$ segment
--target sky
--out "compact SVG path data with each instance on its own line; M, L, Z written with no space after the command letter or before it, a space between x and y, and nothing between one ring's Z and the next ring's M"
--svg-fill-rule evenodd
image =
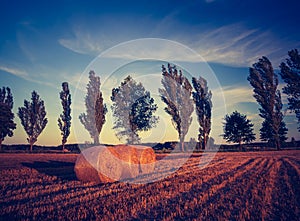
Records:
M45 103L49 123L38 139L37 145L59 145L61 141L60 133L57 126L57 119L62 110L59 97L62 82L69 82L73 100L72 113L72 128L68 143L92 141L78 119L78 115L85 111L84 103L85 89L89 70L94 69L101 79L104 98L109 110L107 120L100 137L101 142L116 143L121 142L114 135L112 128L114 120L111 111L110 90L121 82L126 74L131 74L145 83L148 90L160 88L161 65L171 61L182 68L187 76L206 76L213 95L214 108L212 136L219 143L225 143L221 136L223 116L236 110L247 115L254 124L257 141L259 141L259 131L262 121L258 114L258 106L253 97L252 89L247 80L250 66L262 56L267 56L271 61L277 74L279 64L286 60L289 49L300 48L299 9L300 4L297 0L275 1L205 0L169 1L68 1L10 1L2 0L0 10L0 86L11 87L14 98L14 110L17 127L12 138L6 138L4 143L11 144L26 143L26 135L16 114L19 107L23 105L24 99L30 100L32 90L37 91ZM153 90L151 92L159 106L157 113L161 119L159 125L151 131L141 134L143 142L161 142L169 140L177 140L177 134L172 126L170 117L163 111L164 106L160 101L158 93ZM285 121L289 130L288 137L300 139L295 115L286 110L287 98L283 95ZM197 136L196 114L186 139ZM279 90L285 85L281 80Z

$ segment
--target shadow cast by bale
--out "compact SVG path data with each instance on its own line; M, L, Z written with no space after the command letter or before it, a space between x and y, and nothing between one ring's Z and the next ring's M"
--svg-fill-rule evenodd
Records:
M43 173L50 176L55 176L63 180L69 180L67 181L77 180L74 170L75 163L50 160L48 161L36 161L32 163L22 163L22 165L33 169L36 169L38 172Z

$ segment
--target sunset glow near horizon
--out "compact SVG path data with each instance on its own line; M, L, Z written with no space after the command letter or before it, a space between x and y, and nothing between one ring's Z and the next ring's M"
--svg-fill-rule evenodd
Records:
M300 32L297 28L300 22L298 14L299 2L295 1L278 2L270 1L240 1L236 0L194 1L165 1L158 3L147 1L118 2L84 1L45 1L41 2L31 1L21 2L3 0L1 4L0 14L1 18L0 53L0 87L7 86L11 88L14 98L14 111L17 127L12 138L5 137L4 144L22 144L27 143L25 132L17 115L18 107L23 106L24 99L30 100L32 91L36 90L45 102L48 121L46 128L38 138L37 145L60 145L61 138L57 123L57 119L62 111L59 96L61 89L61 83L68 81L72 97L72 127L68 143L81 143L92 141L87 132L78 120L79 113L85 112L84 99L86 93L85 89L90 65L100 55L121 43L143 38L164 39L176 42L192 49L202 57L203 61L173 53L169 54L171 49L162 44L160 48L153 47L152 54L158 53L152 60L131 61L111 71L118 56L103 59L103 64L94 70L101 79L104 101L108 106L107 121L102 130L100 141L104 143L120 143L111 128L113 122L110 97L111 89L120 84L126 74L132 74L136 81L145 81L147 91L154 87L152 94L159 107L157 113L161 120L157 127L148 132L142 133L142 142L160 142L178 140L178 135L171 123L171 118L163 110L164 106L155 90L160 87L161 65L166 65L169 60L160 60L165 56L173 56L173 63L180 63L182 68L191 67L183 73L187 75L202 76L209 75L208 69L198 68L197 63L206 62L220 84L219 88L210 87L213 93L213 100L225 95L226 113L231 113L235 110L247 115L254 125L257 141L259 141L259 131L262 121L258 114L258 105L253 97L252 89L247 80L250 66L262 56L268 56L277 74L279 70L279 64L286 60L289 49L300 48ZM299 141L300 134L297 130L296 115L287 111L287 97L282 93L283 109L288 130L288 141L293 137ZM213 115L213 129L211 136L219 143L226 143L221 137L223 113ZM198 124L194 112L192 124L186 139L197 138ZM134 56L141 59L149 52L135 47ZM280 80L279 90L285 85ZM128 50L126 56L133 55ZM219 108L216 104L213 108Z

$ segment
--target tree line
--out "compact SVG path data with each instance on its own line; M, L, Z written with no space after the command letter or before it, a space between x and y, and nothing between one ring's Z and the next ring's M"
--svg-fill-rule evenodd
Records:
M159 90L160 97L165 106L164 110L170 117L173 125L177 132L181 150L184 151L184 140L192 121L192 114L195 108L199 127L197 149L205 149L211 129L212 108L212 93L208 88L207 81L201 77L192 79L192 84L175 65L168 64L166 68L163 64L161 71L162 75L161 86ZM157 125L159 118L155 113L158 107L151 95L142 84L135 81L131 76L127 76L118 88L113 88L110 99L113 103L111 108L115 120L113 128L116 132L116 136L120 139L126 138L127 144L140 143L139 132L149 130ZM260 139L279 149L286 138L287 128L283 120L281 94L278 88L278 76L275 72L270 61L267 57L262 57L249 68L248 80L253 89L253 95L259 105L259 116L264 119L260 131ZM95 144L99 144L99 136L106 121L105 115L108 111L100 89L101 84L100 77L96 75L94 71L90 71L85 100L86 112L79 115L79 120L89 133ZM31 101L24 100L24 106L18 108L18 116L25 131L28 136L27 140L30 145L30 151L47 124L45 104L36 91L31 93ZM288 58L280 66L280 75L285 83L283 91L288 97L288 109L296 114L297 121L300 126L300 57L297 48L288 52ZM246 115L236 111L224 117L223 138L228 142L238 143L241 147L243 142L249 143L254 140L253 125ZM13 97L9 87L3 87L0 91L0 146L6 136L12 137L16 126L14 122L13 103ZM62 82L62 91L58 94L61 100L62 112L58 118L58 126L61 132L63 151L70 133L71 123L71 96L68 83Z

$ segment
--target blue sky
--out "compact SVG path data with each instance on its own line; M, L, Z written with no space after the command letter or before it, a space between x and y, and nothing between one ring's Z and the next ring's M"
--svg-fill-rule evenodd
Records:
M60 103L58 95L61 83L66 80L70 83L71 91L75 93L78 83L84 87L84 80L89 65L98 55L123 42L141 38L161 38L177 42L190 48L202 56L209 64L220 84L225 98L228 113L237 110L248 115L255 125L255 130L258 139L261 120L258 115L257 105L252 96L251 88L247 80L248 68L262 56L266 56L272 61L274 68L278 69L279 64L286 58L288 49L300 48L300 34L299 25L300 21L298 1L268 1L209 0L175 1L17 1L10 1L2 0L0 10L0 26L1 30L0 41L0 86L10 86L15 99L14 112L22 105L24 99L29 99L32 90L36 90L45 101L49 122L45 130L38 139L38 144L51 145L58 145L61 141L57 125L57 118L61 111ZM70 142L83 142L90 139L79 124L77 113L84 111L84 107L74 106L73 124L77 130L72 129ZM26 135L16 115L17 128L14 137L5 140L6 143L26 143ZM294 115L287 112L285 120L289 129L289 137L293 136L300 140ZM107 142L117 142L113 136L108 122L100 139ZM212 136L217 139L222 131L221 116L215 116L214 125L216 129ZM149 62L145 62L143 67L133 66L138 73L148 74ZM110 68L104 66L95 72L103 79L110 74L105 71ZM172 132L163 139L177 139L176 133ZM145 52L141 49L134 52L136 57L143 56ZM158 58L167 51L162 49L157 51ZM178 60L189 62L186 58L178 55ZM195 71L194 75L204 74L202 70ZM222 92L215 91L212 97L216 97ZM84 137L76 138L76 133L84 134ZM113 62L111 58L106 66L112 65ZM109 96L105 96L105 100L109 105ZM76 98L83 101L83 95ZM286 97L283 95L283 102L286 103ZM170 124L166 123L165 127L169 129ZM150 136L148 140L156 138ZM164 117L168 122L168 116Z

